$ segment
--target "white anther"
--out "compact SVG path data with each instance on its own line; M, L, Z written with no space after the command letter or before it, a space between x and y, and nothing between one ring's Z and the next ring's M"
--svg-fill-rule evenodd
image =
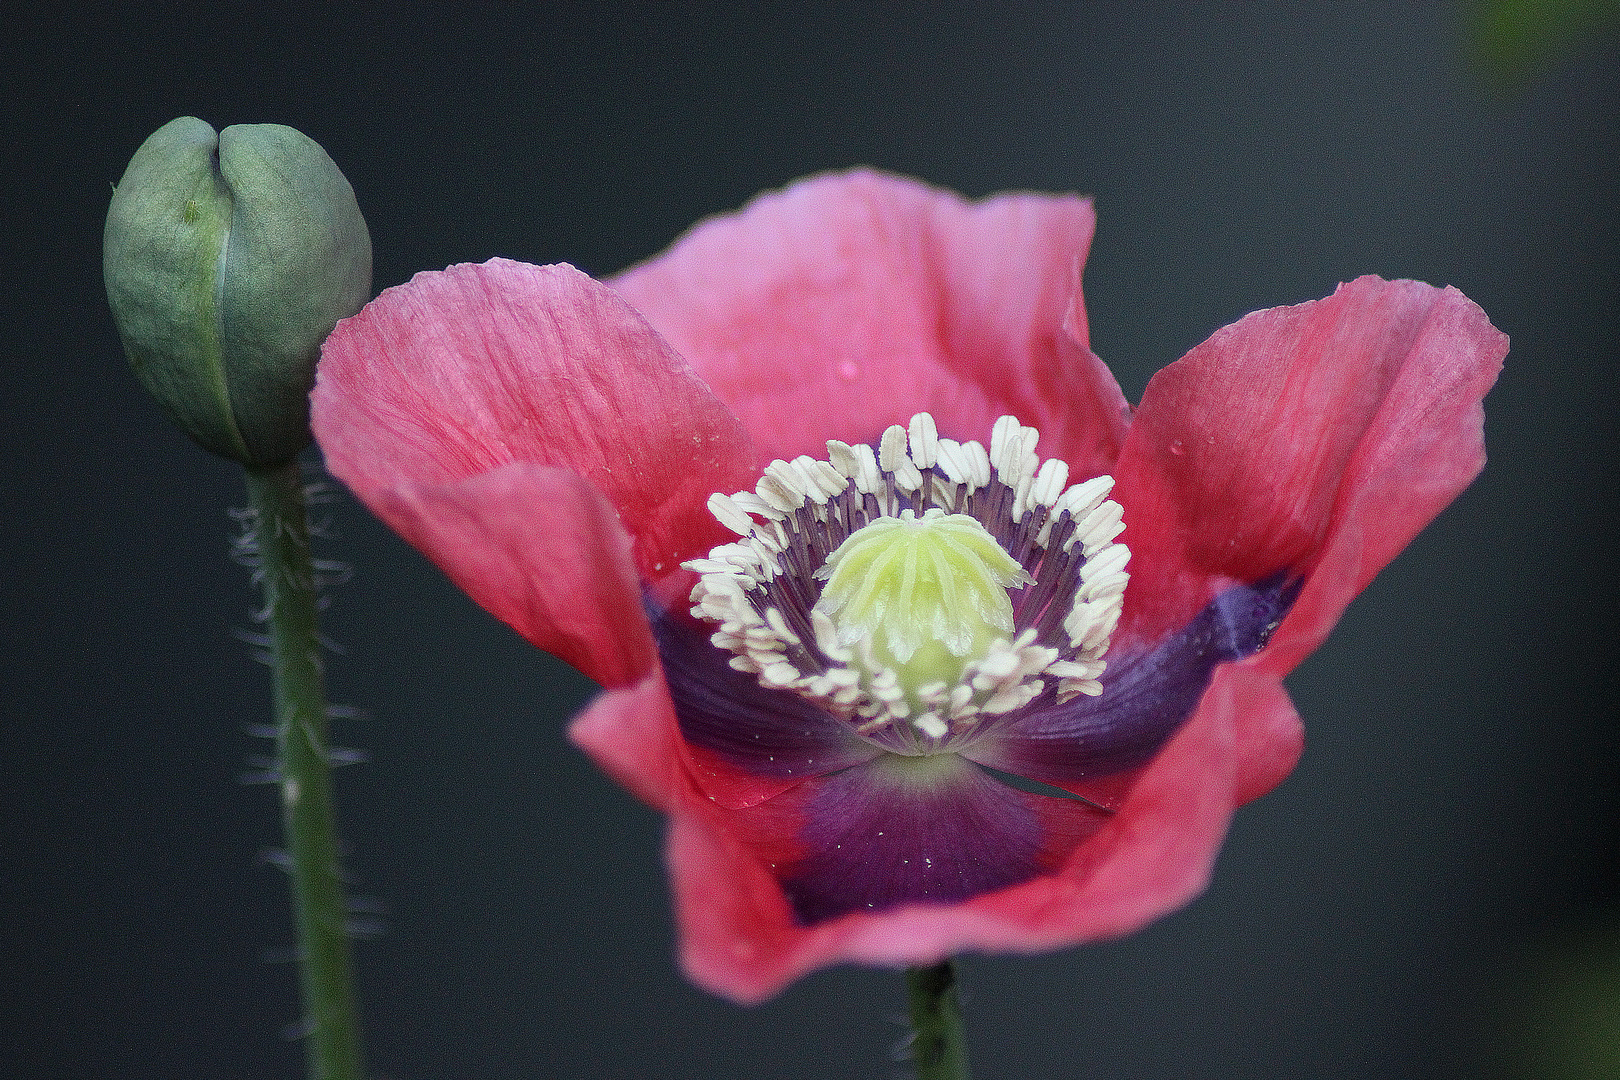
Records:
M1098 603L1111 597L1123 594L1130 577L1128 573L1120 572L1083 584L1076 595L1088 603Z
M885 430L880 439L879 446L879 464L884 471L893 472L900 468L900 464L906 457L906 429L899 425L892 425Z
M949 733L949 726L936 714L931 712L920 715L912 721L913 725L926 736L933 739L940 739Z
M1059 685L1057 700L1059 704L1064 704L1078 695L1100 696L1103 691L1103 687L1099 681L1093 680L1063 680Z
M758 581L765 582L773 580L782 573L782 566L778 556L783 548L779 547L773 548L774 540L757 534L749 539L750 544L754 546L755 552L760 562Z
M785 488L801 498L805 495L806 482L795 463L778 458L765 467L764 474L774 478Z
M859 674L848 667L834 667L811 679L808 685L816 694L831 698L840 693L852 689L859 691Z
M743 573L751 573L759 567L759 558L754 548L745 541L726 544L711 550L711 557L726 560Z
M859 468L858 459L852 446L839 440L830 440L826 443L828 454L828 461L831 467L845 478L852 479L856 476Z
M1066 510L1078 521L1094 510L1107 496L1112 489L1114 482L1112 476L1102 475L1070 487L1053 503L1052 511L1054 516Z
M875 699L887 702L899 700L904 697L904 691L898 684L897 674L892 668L882 667L872 674L870 691Z
M728 560L710 558L691 559L681 564L683 568L701 574L740 574L740 569Z
M786 546L778 537L775 532L767 527L767 523L762 523L744 542L750 545L764 566L776 566L776 557Z
M1031 487L1028 497L1029 504L1037 506L1052 506L1060 496L1065 488L1069 470L1067 463L1057 458L1050 458L1043 463Z
M842 492L847 486L847 480L827 463L802 454L793 461L804 481L807 495L819 504L825 503L829 498Z
M1122 506L1116 502L1105 501L1078 523L1071 545L1075 542L1081 543L1083 554L1089 557L1095 552L1115 539L1124 529Z
M712 620L725 620L731 615L731 609L728 603L721 602L713 593L706 593L700 597L694 596L691 613L694 617Z
M1077 619L1076 626L1081 632L1070 629L1069 620L1065 620L1065 630L1069 633L1072 645L1083 652L1105 644L1117 626L1121 612L1120 597L1110 597L1095 604L1076 605L1075 611L1071 613L1071 618L1082 609L1086 611L1085 624L1081 629Z
M1044 681L1036 679L1001 688L981 705L983 713L1002 714L1022 707L1039 696L1044 688Z
M863 700L864 694L860 687L858 680L840 688L834 692L831 699L834 704L842 708L852 707Z
M783 641L774 629L763 620L747 627L743 635L744 643L753 650L779 651Z
M720 493L715 493L708 498L707 505L709 511L722 525L741 536L748 536L753 530L754 522L733 498Z
M1114 575L1121 574L1130 558L1130 551L1124 544L1111 544L1087 558L1080 570L1082 582L1089 583Z
M1049 665L1042 673L1062 679L1084 680L1093 679L1102 673L1106 665L1101 661L1086 661L1060 660Z
M696 587L703 589L705 598L721 600L734 605L741 611L752 611L746 600L744 579L728 574L702 577Z
M799 679L801 673L790 664L784 661L779 661L763 667L758 676L761 683L767 687L776 688L784 688L791 685Z
M971 441L963 444L962 449L968 465L968 478L972 488L982 488L988 485L992 477L990 458L983 445L976 441Z
M789 530L789 526L794 523L792 518L780 520L775 520L762 523L760 529L756 530L756 535L767 534L772 537L781 550L785 550L792 545L792 537Z
M774 474L780 482L794 492L802 500L815 488L814 483L801 466L801 461L814 461L805 455L791 462L778 460L765 469L767 475Z
M973 683L977 689L988 690L999 681L1015 673L1019 665L1019 655L1006 642L1000 642L1000 649L993 645L989 652L976 666L976 672Z
M923 476L906 451L906 429L896 424L885 430L880 446L880 461L882 468L893 476L895 485L900 490L910 494L923 486Z
M936 464L954 484L968 483L970 477L970 459L959 442L949 439L938 439L936 446Z
M782 514L790 513L803 505L805 494L800 479L790 463L777 459L767 466L756 486L756 494L775 510Z
M1072 648L1080 648L1091 628L1101 615L1101 606L1077 600L1072 606L1063 623L1064 630L1068 637Z
M856 458L855 468L851 476L858 490L864 494L876 494L883 486L882 476L873 449L868 444L860 444L851 448Z
M958 493L961 486L936 472L932 477L932 502L948 512L956 512L959 502Z
M1016 445L1023 429L1015 417L1008 415L997 418L993 426L989 456L991 462L1003 475L1010 470L1010 466L1020 455L1020 448Z
M916 465L922 469L932 468L938 459L938 440L937 431L932 415L926 412L916 413L911 419L909 434L910 454Z
M831 618L819 609L812 609L810 615L811 623L815 636L816 644L822 653L835 663L846 664L851 658L850 650L838 643L836 627Z
M1037 429L1021 426L1014 417L1005 416L998 419L992 430L992 444L989 458L1001 480L1009 486L1018 489L1024 477L1033 475L1038 467L1038 458L1034 451L1039 435Z
M1014 498L1011 509L1011 516L1014 521L1021 521L1030 508L1030 495L1035 479L1033 475L1024 474L1015 486Z
M735 492L731 497L732 501L744 512L771 520L779 520L784 514L754 491Z

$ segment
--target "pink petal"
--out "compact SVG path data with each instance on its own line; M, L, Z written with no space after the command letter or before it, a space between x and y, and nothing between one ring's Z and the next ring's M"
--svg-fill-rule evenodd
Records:
M365 500L410 482L444 484L518 461L562 467L580 474L609 499L635 541L635 560L644 578L667 573L677 562L728 538L705 509L709 494L753 485L752 452L741 425L651 328L613 292L569 266L538 267L496 260L417 275L409 284L388 290L327 339L312 400L314 428L331 470Z
M963 951L1030 953L1126 934L1186 903L1204 889L1235 804L1242 770L1236 745L1241 717L1270 711L1276 699L1275 677L1227 664L1220 669L1196 714L1143 772L1112 818L1094 836L1078 845L1058 872L952 906L913 905L878 914L854 914L806 929L794 924L786 901L769 870L768 859L791 853L755 851L734 816L694 799L673 812L669 854L685 970L698 985L744 1004L765 1000L795 978L817 968L844 961L883 966L926 964Z
M1363 276L1321 301L1257 312L1222 330L1150 381L1115 473L1133 555L1124 633L1148 637L1181 623L1231 580L1254 581L1281 569L1308 576L1304 592L1265 655L1291 668L1327 631L1352 596L1477 474L1483 463L1481 399L1496 377L1508 342L1459 291Z
M440 483L407 483L397 488L371 491L371 505L381 518L423 552L479 604L523 634L532 643L566 661L606 687L635 682L657 667L657 656L631 557L631 542L610 505L588 482L565 470L515 462L462 480Z
M633 684L604 691L568 727L569 738L613 778L652 807L673 814L681 803L682 777L680 741L676 721L661 670L654 670Z
M1012 194L973 203L915 182L865 170L813 178L755 200L743 211L701 223L656 260L621 275L612 284L664 335L744 422L753 436L760 460L822 454L827 438L873 442L885 427L928 409L944 437L987 439L992 420L1007 412L1042 430L1042 455L1064 457L1079 477L1106 471L1123 439L1126 404L1111 374L1089 351L1079 276L1095 225L1090 201L1081 198Z
M1263 653L1233 665L1225 678L1241 690L1242 696L1234 715L1238 761L1236 800L1241 805L1269 792L1291 773L1298 763L1303 751L1304 737L1303 725L1287 692L1278 680L1279 675L1261 659L1267 654Z

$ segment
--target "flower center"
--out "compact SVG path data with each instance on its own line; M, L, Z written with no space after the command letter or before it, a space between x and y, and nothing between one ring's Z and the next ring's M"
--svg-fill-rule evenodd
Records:
M730 663L770 688L792 691L816 702L894 752L913 755L941 753L988 718L1012 714L1047 695L1059 703L1077 694L1099 694L1108 640L1120 616L1129 551L1114 540L1124 527L1120 507L1107 499L1113 479L1103 475L1069 487L1067 464L1035 457L1038 433L1008 415L995 422L990 448L939 438L929 413L886 430L877 447L829 441L826 462L804 457L769 464L754 492L712 496L708 504L718 520L742 537L684 565L702 575L692 593L693 615L717 624L712 644L735 654Z
M911 707L921 709L920 689L937 684L946 688L959 682L968 659L985 655L992 642L1014 636L1013 609L1007 589L1033 583L1033 579L975 518L930 506L919 519L911 508L894 517L882 517L851 534L813 575L827 583L812 611L826 614L833 622L837 644L847 650L870 641L871 649L855 652L856 662L870 677L892 667Z

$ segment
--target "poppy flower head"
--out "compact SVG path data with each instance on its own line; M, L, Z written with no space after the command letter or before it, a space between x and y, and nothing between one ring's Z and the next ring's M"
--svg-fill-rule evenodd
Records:
M602 284L570 268L495 262L418 275L340 325L325 345L313 399L314 429L333 473L489 610L605 687L569 732L609 773L670 818L668 858L685 970L700 984L741 1002L765 999L795 977L829 963L924 964L963 950L1033 952L1126 933L1188 901L1204 887L1233 809L1280 783L1301 753L1301 724L1279 680L1320 642L1354 596L1483 466L1480 403L1506 352L1506 338L1457 290L1363 277L1319 301L1250 314L1155 376L1134 415L1089 344L1079 277L1094 222L1087 200L1017 193L974 203L905 179L859 171L813 178L698 226L663 256Z

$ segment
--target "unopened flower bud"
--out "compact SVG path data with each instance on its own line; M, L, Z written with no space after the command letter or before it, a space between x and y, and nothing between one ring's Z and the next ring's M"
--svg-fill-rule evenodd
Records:
M272 124L231 126L218 133L198 118L181 117L159 128L135 153L111 201L104 236L104 276L112 311L135 374L177 423L203 447L248 465L263 467L284 463L309 443L308 398L321 343L339 320L357 312L371 296L371 246L368 232L347 179L318 144L293 128Z

